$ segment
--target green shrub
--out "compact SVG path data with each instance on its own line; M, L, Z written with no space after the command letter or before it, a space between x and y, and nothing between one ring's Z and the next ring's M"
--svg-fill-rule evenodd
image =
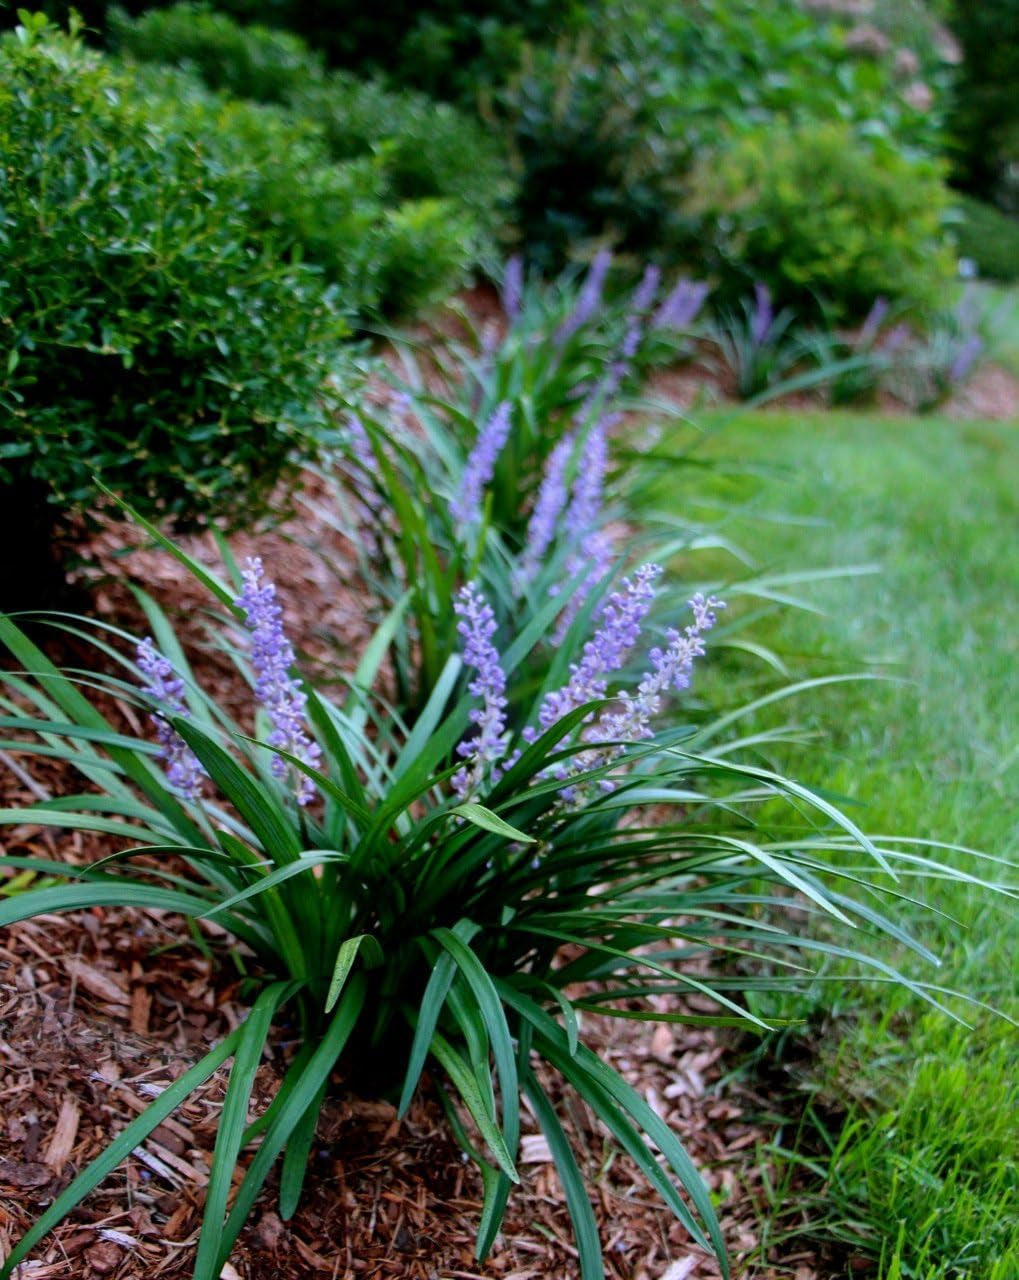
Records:
M411 91L394 92L344 72L327 73L299 39L256 26L246 27L194 4L181 4L131 20L121 11L113 26L120 51L150 67L146 73L153 92L168 96L153 63L199 74L205 85L233 97L201 95L188 80L178 80L171 94L212 119L208 131L228 134L248 157L261 186L272 223L352 294L356 309L377 309L382 298L399 298L409 307L455 285L469 265L487 252L502 220L508 189L504 151L479 123L451 107ZM416 202L444 201L451 232L437 236L432 215L425 215ZM392 282L394 269L403 281L397 290L373 277L378 269ZM399 245L407 249L406 263L398 264ZM419 242L410 233L415 226L422 232ZM462 239L453 247L453 228Z
M863 314L877 296L932 305L954 269L942 226L949 199L937 162L909 158L889 146L859 142L847 126L825 125L799 127L783 135L766 128L735 138L719 150L704 155L692 174L693 193L687 207L695 219L699 244L726 289L744 289L749 281L765 281L781 303L812 304L819 295L843 314Z
M951 125L960 150L957 167L960 184L973 195L995 203L1015 214L1019 214L1019 95L1015 92L1019 74L1019 43L1014 36L1019 27L1019 0L982 0L978 5L966 0L954 0L950 7L950 23L962 46L963 56Z
M974 262L980 277L1005 283L1012 283L1019 280L1019 220L1002 213L993 206L968 197L956 195L953 201L958 205L961 217L953 229L959 255Z
M302 40L290 34L258 25L244 26L202 4L185 3L151 10L132 20L121 8L109 11L109 36L115 48L143 62L166 62L197 73L209 87L261 102L282 102L296 87L323 77L321 58L310 51Z
M511 145L517 189L513 219L530 261L549 274L560 268L580 242L609 236L629 250L642 252L670 243L681 190L682 157L667 139L655 136L657 127L643 83L614 61L601 59L590 41L529 52L515 78L496 96L496 113Z
M323 384L347 328L315 270L279 261L272 244L255 234L249 177L176 119L168 118L104 61L42 23L0 40L0 143L6 161L0 174L0 306L4 319L0 344L0 479L9 495L45 495L62 511L86 509L95 498L94 476L131 495L141 509L188 524L215 515L252 517L284 471L295 445L305 445L324 419Z
M672 256L690 236L678 212L696 159L732 135L771 124L777 131L823 121L845 125L855 137L883 136L891 149L935 155L941 145L941 108L912 106L891 63L861 56L850 47L844 29L780 0L607 0L595 22L578 37L526 54L515 74L493 94L495 115L511 142L521 189L515 211L530 258L548 268L559 265L572 241L609 234L624 248L644 253L653 245Z
M477 121L451 107L411 91L392 92L376 81L366 81L338 71L319 83L305 84L288 98L292 110L321 128L332 156L336 161L370 155L375 157L395 198L417 200L436 198L452 201L475 220L478 230L488 236L502 224L510 190L504 148Z

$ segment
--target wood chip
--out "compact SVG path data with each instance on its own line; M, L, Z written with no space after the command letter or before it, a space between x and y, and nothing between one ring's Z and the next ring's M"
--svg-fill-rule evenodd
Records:
M662 1275L661 1280L687 1280L698 1264L698 1259L689 1255L683 1258L673 1261Z
M80 958L67 960L66 967L71 977L88 993L102 1000L116 1004L129 1004L129 997L126 991L114 981L110 975L96 968Z
M65 1097L61 1103L56 1124L53 1130L43 1158L44 1163L56 1174L62 1173L74 1147L80 1121L80 1107L71 1097Z
M130 1030L137 1035L143 1036L148 1033L152 999L151 995L145 987L135 986L131 992L130 1009Z

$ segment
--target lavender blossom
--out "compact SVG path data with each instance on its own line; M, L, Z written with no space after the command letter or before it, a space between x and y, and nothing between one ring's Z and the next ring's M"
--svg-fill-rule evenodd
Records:
M321 757L321 748L307 733L304 721L304 712L307 700L298 680L289 675L295 661L294 651L283 630L282 611L277 601L275 585L266 579L260 556L245 559L242 577L244 590L234 604L245 612L246 625L251 634L252 663L256 677L255 692L273 727L266 741L269 745L286 751L312 766L317 766ZM297 782L296 799L301 806L308 804L315 795L314 782L302 774ZM290 767L288 762L275 754L271 764L272 773L279 778L287 777Z
M570 583L579 578L572 587L570 594L558 619L552 638L555 645L562 643L580 610L592 591L612 571L615 552L613 539L606 529L594 529L584 538L578 550L569 557L566 564L566 584ZM559 584L550 594L558 594L563 586Z
M755 345L759 346L766 342L770 334L774 319L773 305L770 292L766 284L759 282L754 285L755 302L751 318L751 335Z
M890 309L890 304L887 298L879 296L871 306L860 330L857 341L857 346L862 349L868 349L874 343Z
M591 590L610 571L613 552L612 539L599 525L607 460L606 420L602 420L588 433L584 455L584 464L577 475L564 522L565 537L575 545L565 564L565 582L555 585L550 593L556 595L583 573L583 580L574 585L558 621L553 637L554 643L561 643Z
M479 789L487 771L504 756L506 745L506 678L501 666L499 654L491 640L497 628L494 613L475 583L469 583L462 587L454 604L454 611L460 619L457 629L464 642L464 660L478 673L468 686L471 695L482 700L482 707L471 710L470 719L477 732L459 744L456 752L468 763L453 775L452 784L456 794L462 801ZM493 782L500 775L494 766L491 770Z
M654 599L654 584L661 572L660 566L648 563L639 567L631 578L623 579L619 590L612 593L602 610L600 626L592 638L584 645L579 662L570 665L570 680L561 688L548 694L542 704L538 718L541 729L546 730L572 710L606 695L608 674L620 669L639 638L641 624Z
M630 308L631 314L642 315L649 311L655 301L661 281L661 271L655 264L649 264L645 269L641 279L632 296Z
M586 437L583 449L583 463L574 482L569 506L566 513L564 524L566 534L573 541L581 541L596 525L601 508L608 451L607 443L606 422L602 420L595 424Z
M709 287L706 283L693 281L685 277L681 277L653 315L651 322L651 328L687 329L697 317L709 293Z
M706 598L698 592L689 602L695 617L682 633L672 628L666 633L669 641L667 649L654 648L650 653L651 669L640 682L635 696L624 692L620 695L621 707L620 711L604 713L587 735L588 742L615 744L602 754L608 760L621 751L620 743L635 742L654 736L650 721L660 711L662 696L671 687L681 691L689 686L694 660L705 653L703 637L716 623L716 611L725 607L723 602L713 597Z
M375 474L377 467L377 461L367 432L358 414L350 413L347 419L347 423L350 439L350 447L353 458L363 477L369 479Z
M520 254L515 254L507 261L503 277L502 294L502 303L504 312L511 324L518 319L522 311L523 279L523 263Z
M552 451L547 460L542 480L528 525L527 540L521 563L519 574L521 586L533 581L545 554L555 538L558 522L567 500L566 471L575 443L575 434L571 432L562 438Z
M501 401L480 432L474 446L467 459L461 480L460 490L451 501L450 506L454 518L462 525L469 525L480 521L484 489L492 479L498 457L504 446L511 427L511 405L509 401Z
M200 798L205 769L180 735L171 725L164 715L157 711L150 714L150 721L154 727L160 745L158 757L166 762L166 776L171 785L185 798L193 800ZM151 637L147 637L136 646L136 658L139 669L146 680L142 690L168 715L187 717L189 713L184 698L184 681L177 676L171 663L155 646Z
M573 309L560 326L553 339L555 347L562 347L582 328L592 321L601 301L605 282L614 257L609 249L602 249L596 256L592 263Z
M984 342L977 334L971 334L960 346L949 366L948 373L948 380L951 385L956 385L964 381L971 372L976 362L984 351Z

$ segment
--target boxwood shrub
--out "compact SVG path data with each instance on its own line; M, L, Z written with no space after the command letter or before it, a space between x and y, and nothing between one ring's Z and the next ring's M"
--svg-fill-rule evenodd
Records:
M0 42L0 294L0 472L5 518L17 529L16 509L48 500L54 513L88 510L96 498L95 476L124 493L141 509L189 525L218 515L251 521L286 468L295 447L308 448L327 414L323 386L349 328L316 269L284 261L252 215L252 183L243 163L230 166L221 151L79 43L33 19Z

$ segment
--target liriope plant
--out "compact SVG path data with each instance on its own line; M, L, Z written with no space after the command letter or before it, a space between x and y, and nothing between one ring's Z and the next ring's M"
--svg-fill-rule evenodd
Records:
M762 1028L769 994L806 981L832 957L851 958L880 981L909 981L865 952L872 931L910 941L878 904L884 890L893 908L899 878L927 869L916 849L870 839L823 796L742 759L737 714L704 725L676 705L712 630L721 602L697 595L680 627L653 635L648 613L661 575L651 564L589 594L560 641L536 666L528 660L561 611L559 599L501 629L479 585L467 581L454 594L461 653L450 655L412 726L370 692L394 627L383 626L338 700L300 682L275 590L258 560L247 561L226 582L177 552L223 609L213 637L233 657L259 711L251 735L200 685L164 613L142 592L150 636L63 622L96 644L96 670L86 681L58 669L12 617L0 616L0 639L20 669L3 672L3 744L65 760L88 784L82 794L0 812L0 824L33 823L106 833L127 847L87 866L5 855L0 870L58 879L0 902L0 925L45 913L119 904L218 921L245 952L255 981L248 1017L124 1128L54 1201L0 1267L0 1280L213 1071L231 1064L192 1275L198 1280L218 1277L271 1169L280 1161L279 1215L289 1219L299 1203L319 1111L336 1069L391 1063L403 1113L429 1070L458 1140L479 1169L485 1192L476 1241L479 1259L493 1248L518 1172L522 1098L545 1133L564 1189L584 1280L606 1274L583 1171L536 1059L575 1090L697 1243L713 1251L726 1271L724 1241L708 1191L679 1141L637 1091L584 1045L584 1013ZM301 1038L271 1105L250 1124L247 1118L256 1068L282 1010ZM148 732L132 733L98 708L113 701L145 707ZM710 997L716 1012L661 1011L657 995ZM251 1149L234 1191L235 1167Z

